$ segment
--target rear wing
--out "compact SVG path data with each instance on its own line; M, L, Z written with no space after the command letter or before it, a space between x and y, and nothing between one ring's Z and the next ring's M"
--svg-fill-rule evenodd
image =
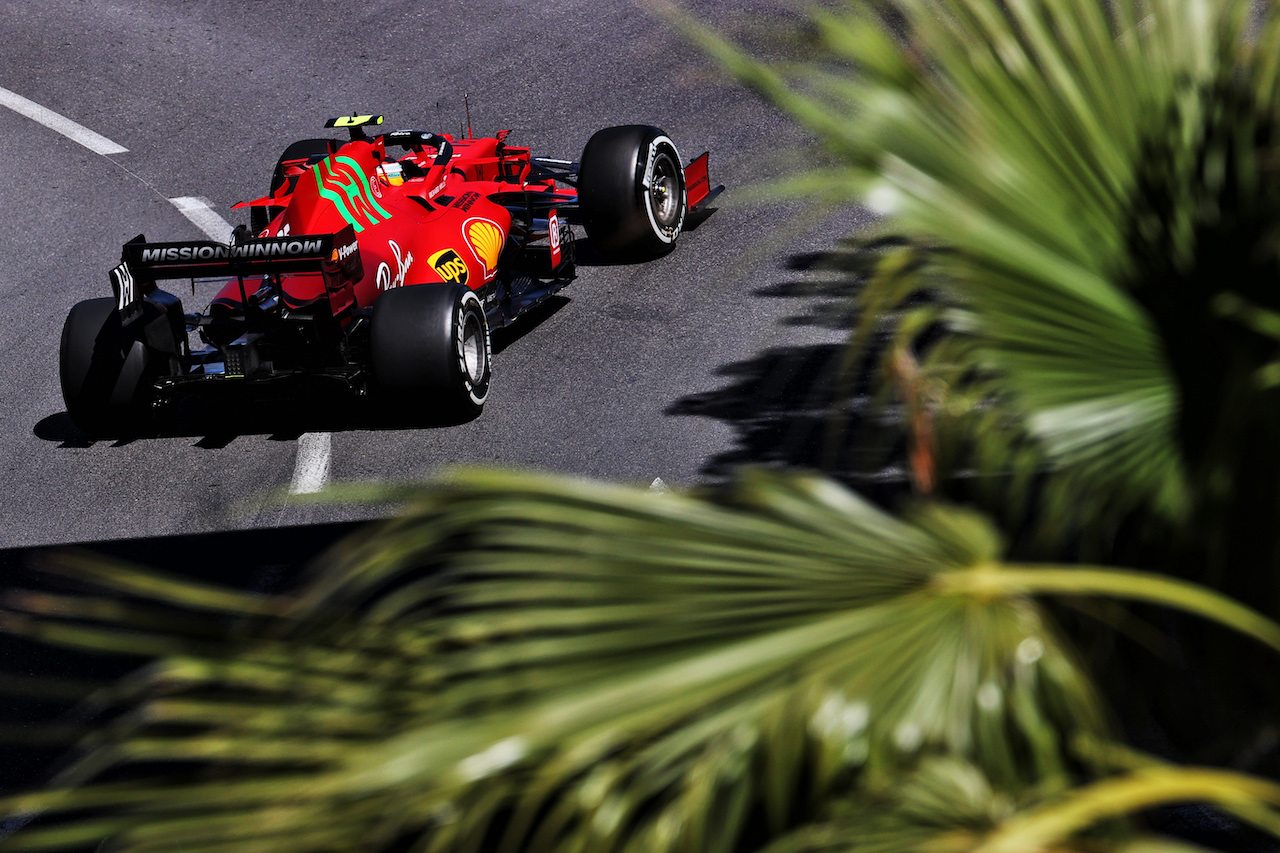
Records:
M207 241L148 243L142 235L122 246L122 262L108 273L118 309L123 312L156 288L156 282L162 280L196 278L274 276L293 273L322 273L328 289L335 290L361 279L363 273L358 243L351 225L335 233L253 239L234 236L229 244Z

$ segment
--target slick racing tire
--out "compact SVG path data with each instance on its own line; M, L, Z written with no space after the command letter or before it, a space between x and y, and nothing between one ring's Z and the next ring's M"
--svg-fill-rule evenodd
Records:
M646 260L660 256L671 249L682 230L687 210L687 202L684 173L679 153L671 139L658 127L630 125L607 128L596 132L589 140L582 153L578 178L578 195L583 224L593 247L607 257L630 260Z
M128 339L122 329L113 296L78 302L68 314L61 336L59 373L63 396L67 411L75 425L90 436L116 435L140 428L150 412L149 353L140 341Z
M377 390L408 408L423 410L434 409L471 416L478 414L488 397L491 377L491 349L489 328L481 302L474 292L461 284L423 284L395 289L381 295L375 302L371 322L370 349L373 377Z
M284 165L286 161L306 160L309 164L319 162L335 150L335 141L328 139L316 138L297 141L288 146L278 160L274 170L268 194L273 193L288 181L292 190L298 178L285 178ZM250 229L253 236L257 237L284 208L272 206L250 208Z

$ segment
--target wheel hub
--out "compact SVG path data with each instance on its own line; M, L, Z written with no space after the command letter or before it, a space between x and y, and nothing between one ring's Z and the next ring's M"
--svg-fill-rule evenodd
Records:
M657 158L654 165L654 173L649 190L654 217L658 224L665 228L673 227L679 218L680 211L679 186L674 164L669 156L664 153Z
M485 354L483 342L483 335L478 322L474 316L468 316L464 330L462 352L463 364L469 379L473 384L477 384L483 380L485 368Z

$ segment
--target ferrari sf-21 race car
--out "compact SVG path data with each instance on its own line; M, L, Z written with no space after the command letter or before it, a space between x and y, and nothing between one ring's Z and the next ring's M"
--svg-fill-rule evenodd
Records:
M357 392L416 406L441 406L467 417L479 412L490 390L490 331L508 325L575 278L574 224L582 226L594 251L615 260L644 261L670 251L692 213L705 209L724 187L710 187L706 153L684 166L674 143L661 128L639 125L606 128L593 134L577 161L532 156L529 149L507 145L507 130L482 139L406 129L369 136L364 128L382 124L381 115L332 118L325 126L347 129L349 139L305 139L288 146L276 164L268 196L238 205L250 211L251 227L238 226L227 244L209 241L150 243L141 235L123 246L121 263L110 271L112 295L76 303L65 320L60 347L60 380L67 411L78 427L93 435L136 429L181 392L208 382L256 386L302 376L329 377ZM185 313L180 297L158 287L158 281L213 280L221 286L204 313Z

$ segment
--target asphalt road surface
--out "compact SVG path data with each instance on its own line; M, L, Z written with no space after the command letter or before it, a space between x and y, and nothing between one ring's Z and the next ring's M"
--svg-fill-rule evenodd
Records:
M386 512L379 507L281 506L267 496L302 476L330 482L423 480L447 465L475 463L530 467L637 483L694 484L713 476L724 459L769 458L768 442L808 442L786 427L761 429L753 398L793 383L790 370L834 339L821 323L798 322L804 299L788 298L799 258L824 249L865 220L858 210L818 217L800 205L743 201L745 189L779 175L805 156L809 140L760 99L731 82L646 6L613 0L289 2L126 0L1 0L0 86L110 139L128 151L103 155L11 109L0 108L0 207L0 548L347 520ZM712 178L729 186L717 213L683 238L674 254L643 266L583 266L562 299L497 342L493 390L482 416L466 424L391 423L334 394L277 405L218 399L184 404L163 434L126 441L88 441L70 424L58 389L57 354L61 325L72 303L109 293L107 275L125 241L142 232L151 240L200 239L204 235L169 199L201 198L232 224L247 220L232 204L264 194L274 160L290 140L321 135L324 119L354 111L384 113L388 126L458 132L466 93L477 134L512 128L512 141L542 155L576 158L593 130L616 124L649 123L666 128L687 158L710 149ZM763 50L779 50L796 18L777 3L692 3L695 13ZM204 307L211 293L182 294L190 310Z

